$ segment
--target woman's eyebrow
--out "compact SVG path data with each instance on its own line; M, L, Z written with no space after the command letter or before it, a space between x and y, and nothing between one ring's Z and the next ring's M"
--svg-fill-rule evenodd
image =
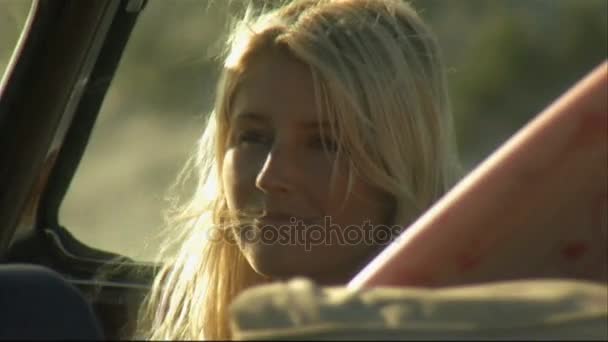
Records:
M269 117L260 113L256 112L242 112L237 114L234 118L235 121L252 121L258 123L268 123L271 121Z
M317 128L322 127L325 129L330 127L330 125L329 121L325 120L320 121L314 120L310 121L302 121L297 123L297 126L304 129L319 129Z
M247 111L243 112L239 112L234 117L234 121L247 121L266 124L270 123L272 120L271 118L259 112L254 112ZM305 120L294 123L298 128L305 129L318 129L321 127L325 129L330 127L330 124L328 120L324 120L320 121L316 120Z

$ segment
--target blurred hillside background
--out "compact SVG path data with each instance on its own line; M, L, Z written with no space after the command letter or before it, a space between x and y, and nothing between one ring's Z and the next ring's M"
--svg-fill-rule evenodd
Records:
M121 253L140 260L150 260L158 249L166 192L184 163L202 129L203 116L210 111L214 85L220 64L213 56L218 54L231 17L241 9L243 1L151 0L139 19L106 99L86 153L61 209L60 220L75 236L91 246ZM447 65L461 158L467 170L471 169L584 74L608 56L607 0L416 0L411 1L435 30L443 47ZM0 0L0 71L4 70L26 17L30 0Z

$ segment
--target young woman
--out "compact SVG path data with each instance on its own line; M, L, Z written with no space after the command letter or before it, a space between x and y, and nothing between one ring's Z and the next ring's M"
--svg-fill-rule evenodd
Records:
M218 86L216 103L198 145L198 152L188 167L196 170L197 186L192 198L173 213L172 224L180 228L185 241L176 255L164 263L142 312L140 334L155 339L229 339L228 307L237 294L255 284L303 275L320 284L344 284L385 246L397 227L406 226L445 192L452 183L456 166L451 117L440 53L434 36L409 5L402 0L295 0L260 14L249 10L228 41L228 51ZM373 233L384 229L383 236Z

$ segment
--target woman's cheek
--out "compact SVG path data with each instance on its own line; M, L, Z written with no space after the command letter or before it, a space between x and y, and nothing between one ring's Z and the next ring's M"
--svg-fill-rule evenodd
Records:
M310 154L308 158L302 160L300 166L307 178L308 188L314 191L314 194L321 203L326 203L337 194L328 192L331 188L332 174L334 171L334 167L336 172L333 186L334 192L343 192L347 181L347 174L344 170L344 166L339 163L335 163L333 158L322 153L318 153L314 154Z
M263 162L261 153L254 151L245 151L241 148L231 148L226 151L222 168L222 172L223 184L226 194L228 205L230 209L242 209L247 207L248 198L255 194L255 180Z
M332 170L334 166L335 157L330 153L315 149L307 149L307 151L301 151L298 156L299 163L301 164L298 166L314 174L318 177L322 177L328 181L331 176Z

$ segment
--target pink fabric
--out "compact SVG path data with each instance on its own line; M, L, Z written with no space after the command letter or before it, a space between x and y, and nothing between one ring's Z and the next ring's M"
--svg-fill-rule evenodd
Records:
M449 193L405 231L399 239L385 250L351 281L349 288L379 286L418 286L433 287L514 279L535 278L573 278L607 282L608 276L608 61L604 62L547 108L465 178Z

